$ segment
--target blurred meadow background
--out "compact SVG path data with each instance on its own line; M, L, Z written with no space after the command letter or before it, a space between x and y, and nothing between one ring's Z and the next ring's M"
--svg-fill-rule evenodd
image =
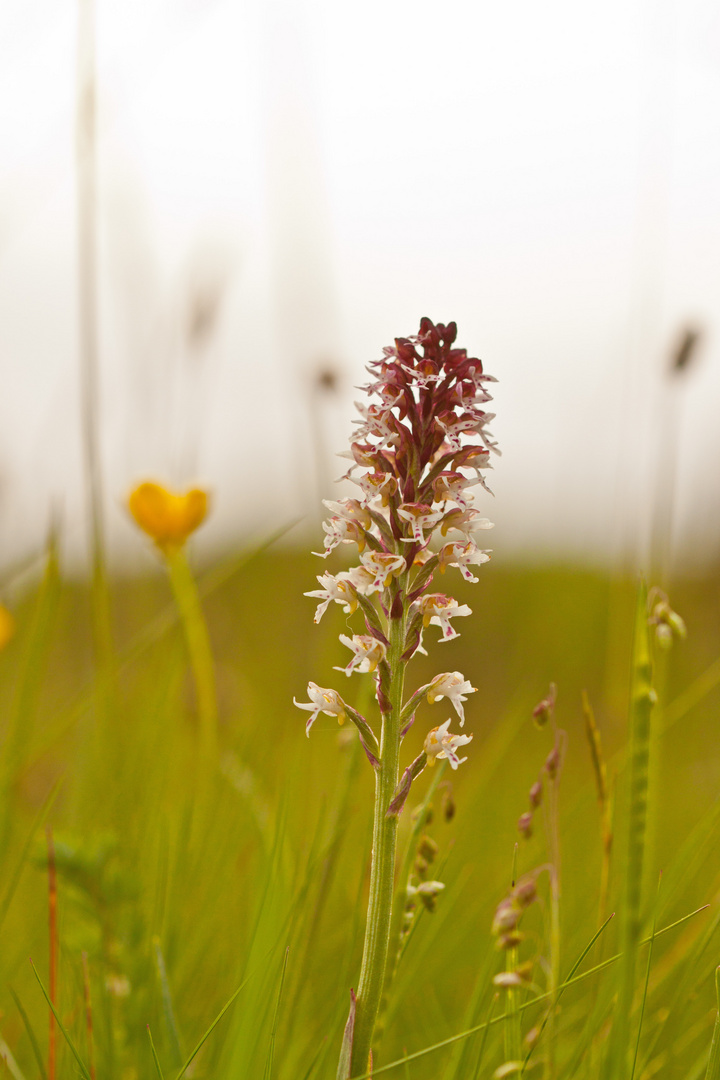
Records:
M292 698L305 699L308 680L334 684L345 620L336 607L315 627L312 601L324 499L355 493L338 484L365 364L425 316L459 323L459 342L496 377L493 430L503 452L475 506L495 522L492 559L472 591L454 582L453 593L474 612L443 659L480 689L468 702L469 762L438 785L424 833L438 846L430 874L447 884L434 909L417 913L386 1007L374 1072L414 1080L491 1078L507 1059L507 1022L446 1042L504 1011L492 979L505 965L490 930L494 912L517 875L548 863L555 820L545 807L524 839L516 825L553 742L531 715L554 681L567 748L559 786L561 978L565 979L607 915L625 910L628 877L640 877L637 941L696 913L639 951L635 973L619 961L566 989L546 1058L542 1034L524 1072L551 1077L602 1077L614 996L626 1002L636 1065L611 1080L705 1077L716 1009L714 971L720 960L720 739L720 348L716 331L720 290L720 15L708 0L530 5L367 3L359 10L321 0L205 0L59 3L7 0L0 12L0 345L4 378L0 420L0 600L10 614L0 626L0 1068L17 1080L79 1076L126 1080L187 1075L235 1080L334 1077L350 987L357 984L367 895L373 779L355 740L322 715L308 740ZM163 560L127 512L128 493L144 479L210 491L210 514L188 548L209 637L217 699L217 741L207 772L198 763L198 694L182 620ZM627 761L639 750L630 703L639 576L663 588L687 625L687 639L656 655L642 867L632 853ZM550 911L545 881L520 955L536 961L535 985L518 991L526 1002L545 988ZM606 927L579 971L610 960L623 945L622 913ZM400 819L400 847L419 843L410 805ZM543 1022L541 1004L522 1012L522 1035ZM407 760L421 749L426 719L408 735ZM436 653L411 675L419 684L438 670ZM190 1062L196 1046L232 997L232 1004ZM413 806L427 791L426 775L412 789Z

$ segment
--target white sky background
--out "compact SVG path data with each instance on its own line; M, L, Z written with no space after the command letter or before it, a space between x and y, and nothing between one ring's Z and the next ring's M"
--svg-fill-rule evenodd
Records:
M329 454L345 448L363 366L396 336L414 333L421 315L459 324L459 341L497 377L495 434L504 450L490 481L497 499L478 503L495 522L495 554L581 555L606 561L623 548L645 550L657 473L678 457L676 540L691 566L720 549L720 10L709 0L609 0L600 6L557 0L509 3L367 1L360 7L329 0L97 0L102 447L110 544L116 556L146 550L126 519L122 500L133 482L151 476L178 485L200 480L214 490L215 512L202 534L209 549L237 536L260 535L339 493L328 481L343 469ZM85 529L78 405L74 128L77 13L72 1L3 0L0 26L0 566L41 547L52 509L62 514L69 554L81 553ZM673 344L687 323L704 330L696 364L670 387L665 374ZM324 398L312 389L316 372L329 365L338 371L339 390ZM188 330L200 303L212 312L210 332L194 341Z

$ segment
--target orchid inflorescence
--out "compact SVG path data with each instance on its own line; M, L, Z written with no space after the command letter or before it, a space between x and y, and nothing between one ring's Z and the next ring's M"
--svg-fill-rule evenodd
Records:
M352 654L344 672L374 672L380 712L388 711L390 679L388 622L402 614L406 620L401 662L406 663L417 651L424 654L423 631L429 626L439 626L443 642L459 636L452 620L471 614L469 606L431 588L435 572L456 566L467 581L477 582L471 568L488 560L490 553L477 547L475 533L493 527L473 506L472 484L486 485L483 474L497 448L486 428L493 417L484 407L491 398L486 386L495 379L483 372L481 362L455 346L456 326L422 320L418 336L399 339L368 367L373 381L361 388L378 402L357 405L361 418L349 451L342 455L353 461L345 477L360 487L359 497L324 502L331 514L325 525L324 558L341 544L356 544L360 563L345 572L318 575L320 588L305 594L319 601L314 618L317 624L333 601L349 616L361 608L367 632L339 637ZM474 689L459 672L449 672L420 688L403 709L403 726L408 727L424 694L430 703L447 696L464 724L463 702ZM337 692L312 683L308 685L309 703L295 703L312 713L306 725L308 733L319 712L358 720ZM445 757L454 769L461 762L456 749L470 741L471 736L449 734L449 721L429 733L424 748L425 762ZM359 733L373 763L377 762L378 742L364 721ZM431 545L436 536L441 541L437 550Z
M423 632L432 626L440 627L440 641L451 641L459 635L453 621L471 614L470 608L445 593L432 590L434 575L454 566L467 581L477 581L472 569L487 561L490 553L477 547L475 533L493 527L473 506L472 485L482 484L496 446L486 428L493 417L485 409L491 377L483 373L481 362L455 346L456 324L435 325L425 317L416 336L399 339L368 367L372 381L362 388L372 403L358 404L359 427L346 454L352 464L344 477L359 487L359 496L324 502L331 515L324 525L323 559L344 543L356 545L359 563L346 571L318 575L319 588L305 594L317 600L316 624L334 602L350 617L362 613L365 632L339 635L351 655L347 665L336 669L348 675L371 672L381 716L379 737L363 715L347 704L336 690L309 683L309 702L294 702L310 714L305 727L308 733L320 712L355 723L363 748L377 775L369 905L361 974L346 1027L339 1075L365 1075L383 988L390 937L397 821L416 777L437 760L444 760L455 770L465 759L457 752L471 741L472 735L450 733L450 719L429 731L420 754L400 775L399 748L421 702L448 699L464 726L464 701L475 689L459 671L443 672L404 700L404 675L408 662L423 648Z

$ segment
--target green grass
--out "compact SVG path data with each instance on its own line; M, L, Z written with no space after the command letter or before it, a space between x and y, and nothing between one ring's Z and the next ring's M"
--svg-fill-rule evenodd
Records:
M0 658L3 755L0 764L0 1034L25 1080L44 1076L48 1033L48 888L44 826L50 822L55 840L59 926L58 1077L85 1075L92 1059L102 1080L203 1079L321 1080L335 1075L351 989L358 977L367 889L373 778L352 734L322 715L306 740L303 714L292 707L311 678L360 702L364 679L337 674L343 617L337 608L313 627L313 603L301 594L312 587L319 560L290 549L240 553L197 575L214 659L220 750L210 785L198 786L198 727L192 670L165 576L112 581L115 658L103 710L93 674L91 602L87 587L65 576L52 544L43 580L11 602L19 630ZM688 623L689 638L669 655L656 732L649 734L631 703L639 674L635 582L577 569L504 567L496 560L473 591L455 590L475 610L459 640L410 665L410 691L444 667L463 671L480 690L468 701L466 729L475 734L466 766L439 783L426 831L439 848L431 873L447 884L434 909L417 915L388 993L375 1076L488 1080L504 1061L505 998L496 996L490 980L506 965L490 934L493 912L506 892L518 819L549 749L548 734L533 727L530 713L552 680L558 684L557 720L569 739L559 791L561 866L559 985L553 1022L548 1023L551 905L546 872L539 875L539 901L524 915L519 961L533 961L532 985L515 993L521 1033L540 1031L523 1075L616 1080L632 1080L687 1080L718 1075L717 1033L711 1063L720 921L720 746L716 732L720 698L718 577L676 585L670 599ZM581 695L586 689L601 736L609 791L617 793L607 915L617 913L598 937L599 896L603 871L603 826ZM418 753L428 728L445 720L444 704L422 707L403 747L403 765ZM520 843L517 872L521 877L548 860L541 815L532 837ZM418 779L400 821L400 856L419 841L412 816L434 776ZM89 961L94 1053L90 1055L84 1005L83 952ZM643 884L664 874L658 904ZM677 921L708 902L710 907L682 923Z

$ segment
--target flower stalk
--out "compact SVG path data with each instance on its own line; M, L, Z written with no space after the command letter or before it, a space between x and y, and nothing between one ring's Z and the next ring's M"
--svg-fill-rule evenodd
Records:
M177 494L154 482L146 481L137 486L128 497L128 508L138 527L152 538L166 565L185 638L195 686L199 734L199 766L197 771L202 789L217 759L217 708L213 657L207 628L196 583L189 565L185 548L188 537L204 522L208 509L208 495L201 489L192 489L183 494Z
M490 398L481 362L455 346L456 327L422 319L418 336L397 339L368 369L374 381L362 389L380 402L358 406L360 428L346 455L353 462L345 477L360 487L360 497L325 502L331 516L324 524L324 558L341 544L356 544L360 564L335 575L326 572L318 576L320 588L306 594L319 601L314 618L317 624L333 602L339 604L347 617L363 617L365 632L339 636L352 655L346 666L337 668L346 675L372 673L381 717L380 735L332 689L308 684L309 703L295 703L312 714L305 725L308 731L320 713L353 721L376 778L369 903L360 978L345 1033L338 1074L339 1080L367 1073L386 974L391 934L398 820L414 781L426 766L443 759L455 770L465 759L456 754L473 736L450 733L450 719L428 732L422 753L401 773L400 748L420 706L448 698L464 725L463 702L475 690L460 672L443 672L404 700L406 668L417 652L426 655L422 636L429 627L440 627L440 640L448 642L459 636L452 620L472 614L470 608L446 594L431 591L434 573L456 567L467 581L477 581L470 568L488 561L489 553L478 548L473 534L492 525L472 507L471 486L481 482L496 447L486 428L493 416L481 408ZM462 542L446 538L450 532L460 532ZM437 537L439 551L430 546Z

